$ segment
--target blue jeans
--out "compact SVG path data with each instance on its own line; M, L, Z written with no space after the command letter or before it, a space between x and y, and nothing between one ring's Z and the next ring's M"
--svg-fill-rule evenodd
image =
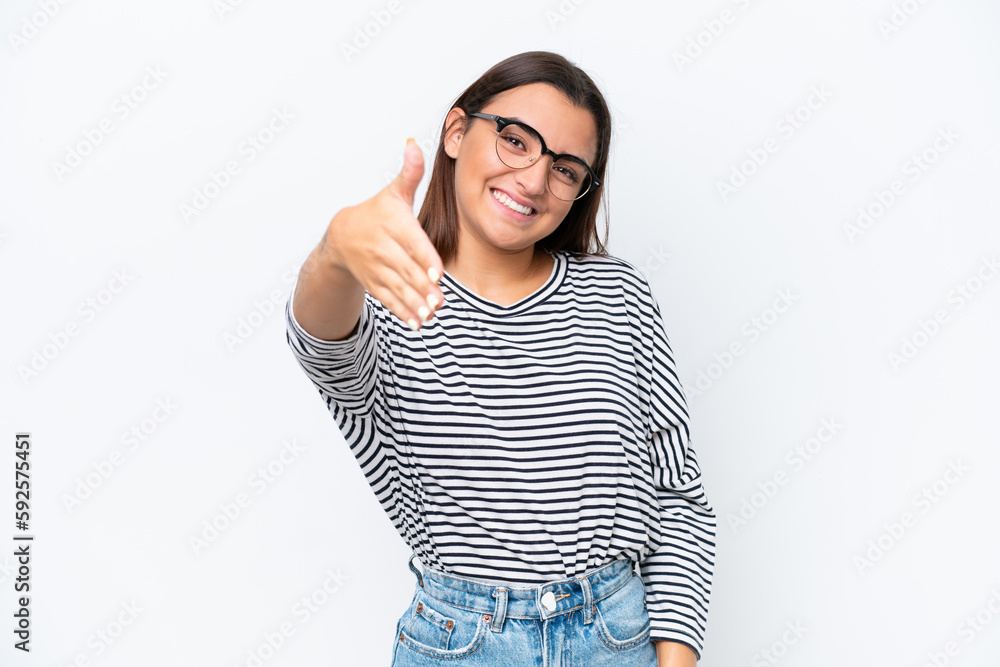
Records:
M572 578L552 580L535 586L508 587L453 575L425 566L420 571L413 566L414 554L408 564L417 577L415 595L396 625L392 667L444 666L463 667L657 667L656 650L650 639L650 621L645 602L645 587L629 560L621 558Z

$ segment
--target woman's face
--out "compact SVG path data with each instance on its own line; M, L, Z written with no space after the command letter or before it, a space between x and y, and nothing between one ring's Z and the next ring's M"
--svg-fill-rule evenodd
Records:
M445 148L448 155L455 159L455 185L460 228L460 243L472 240L465 235L471 235L478 242L501 250L520 251L552 233L565 218L573 203L555 198L546 187L547 173L552 164L552 156L545 156L529 168L512 169L499 160L496 150L496 122L487 119L470 118L464 134L456 121L465 115L461 109L453 108L447 117ZM575 155L593 167L597 151L597 126L589 111L575 106L556 87L543 83L531 83L501 93L483 108L482 112L520 120L528 124L540 134L551 151ZM533 210L527 215L513 211L498 200L494 193L500 193Z

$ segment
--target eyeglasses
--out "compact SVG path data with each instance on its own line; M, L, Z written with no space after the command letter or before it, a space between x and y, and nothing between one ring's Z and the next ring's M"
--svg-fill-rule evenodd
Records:
M578 157L568 154L559 154L548 149L539 133L526 124L496 115L481 113L473 113L469 116L495 121L497 125L496 154L506 166L516 169L522 169L532 166L545 154L551 155L553 160L552 168L548 170L546 180L549 191L557 198L564 201L575 201L589 192L591 188L596 188L602 185L589 165Z

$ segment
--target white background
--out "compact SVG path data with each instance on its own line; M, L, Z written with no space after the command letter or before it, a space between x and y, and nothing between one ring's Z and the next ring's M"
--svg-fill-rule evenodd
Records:
M401 0L395 15L383 3L243 2L227 11L211 0L153 3L82 1L56 4L8 0L0 10L0 281L2 285L2 540L3 665L247 665L284 622L295 630L264 665L389 665L395 623L414 593L407 548L382 511L319 396L286 347L282 308L295 274L337 210L372 196L400 169L405 138L420 141L429 169L440 126L453 100L491 65L522 50L553 49L587 70L605 93L616 124L607 188L612 253L649 272L692 409L692 436L719 519L718 554L703 665L866 665L995 667L1000 659L1000 535L997 527L1000 279L989 267L999 256L1000 7L988 0L692 3L572 2L439 3ZM14 651L14 435L23 430L32 436L32 653ZM241 168L194 216L181 213L231 160ZM251 159L244 141L266 129L277 109L292 117ZM300 450L265 487L252 477L293 441ZM197 549L191 545L212 520L227 527ZM222 514L242 493L251 500L232 521ZM771 138L775 149L759 167L749 161ZM860 207L879 214L851 235ZM813 446L808 462L794 464L795 449ZM104 118L112 130L87 146ZM306 616L300 600L323 600ZM68 152L88 153L64 170Z

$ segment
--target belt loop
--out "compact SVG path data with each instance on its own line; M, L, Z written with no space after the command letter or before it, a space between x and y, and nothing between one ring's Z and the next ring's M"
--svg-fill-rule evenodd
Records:
M413 560L416 556L415 551L408 561L409 570L410 569L414 572L417 577L419 586L422 588L423 587L422 574L419 570L415 568L413 564Z
M494 589L493 594L497 600L490 627L495 632L501 632L505 620L508 598L508 589L501 587Z
M580 581L584 596L584 625L589 624L593 622L594 608L593 597L589 579L589 577L582 577Z

